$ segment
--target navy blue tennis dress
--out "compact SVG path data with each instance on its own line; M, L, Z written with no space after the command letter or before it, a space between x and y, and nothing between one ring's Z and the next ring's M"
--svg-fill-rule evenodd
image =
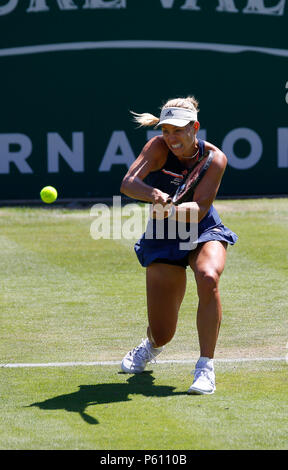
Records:
M236 234L223 225L219 215L212 204L206 216L201 221L193 224L174 221L175 227L171 226L173 220L166 218L163 220L149 219L145 232L142 236L136 243L134 248L139 261L142 266L146 267L153 262L161 262L178 265L185 267L189 264L188 260L188 256L191 251L196 248L199 243L215 240L227 242L232 245L237 241L238 237ZM172 196L176 192L177 188L181 183L187 170L175 156L170 150L166 161L161 169L150 173L144 182ZM198 139L200 157L205 152L205 141Z

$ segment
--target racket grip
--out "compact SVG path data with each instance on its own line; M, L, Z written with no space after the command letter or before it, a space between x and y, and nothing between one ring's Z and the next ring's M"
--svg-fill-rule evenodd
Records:
M166 204L177 205L177 202L172 199L174 198L168 198L166 202Z

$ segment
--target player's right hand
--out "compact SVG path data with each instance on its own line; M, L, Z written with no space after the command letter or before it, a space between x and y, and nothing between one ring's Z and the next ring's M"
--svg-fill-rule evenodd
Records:
M153 192L153 198L151 216L152 214L152 218L161 220L164 218L168 217L170 213L171 203L171 199L169 195L169 194L163 192L157 189L156 188Z
M165 193L160 190L156 188L154 188L152 194L152 203L153 205L160 204L164 206L167 204L167 200L170 198L169 194Z

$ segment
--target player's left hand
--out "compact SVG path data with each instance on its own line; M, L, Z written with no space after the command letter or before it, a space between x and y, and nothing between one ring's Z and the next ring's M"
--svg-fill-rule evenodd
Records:
M162 204L155 204L151 206L151 213L150 211L151 216L153 219L162 220L170 216L172 207L172 202L169 202L164 205Z

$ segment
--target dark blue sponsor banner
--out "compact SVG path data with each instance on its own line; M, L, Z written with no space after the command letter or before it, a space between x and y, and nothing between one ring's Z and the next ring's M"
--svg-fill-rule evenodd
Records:
M38 199L41 187L47 184L57 186L60 198L86 198L109 197L119 193L121 179L147 140L157 133L154 129L136 129L129 111L159 113L161 105L168 99L180 96L194 95L200 102L200 137L216 144L226 153L229 163L219 192L221 196L287 194L288 160L288 39L287 34L288 2L284 0L223 0L206 2L197 0L0 0L0 57L1 79L0 148L0 200Z

